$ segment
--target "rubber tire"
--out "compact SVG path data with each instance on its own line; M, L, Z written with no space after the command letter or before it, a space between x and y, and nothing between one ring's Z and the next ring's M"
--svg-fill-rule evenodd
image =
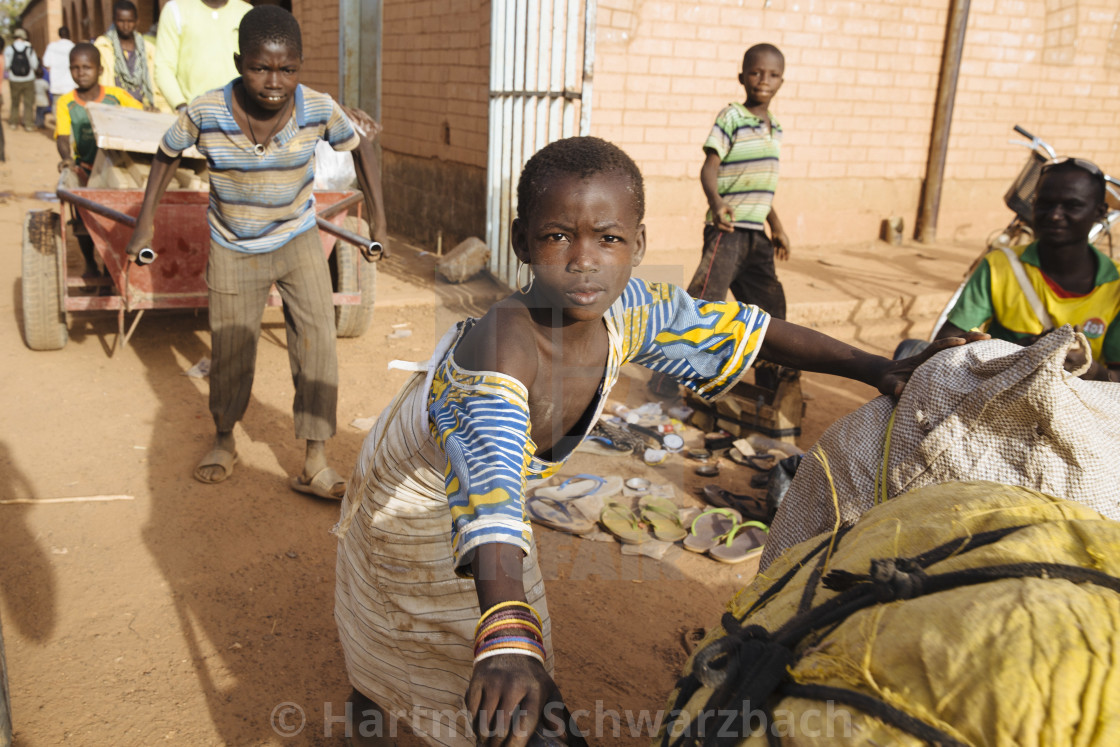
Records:
M10 704L10 692L7 677L7 673L3 642L3 632L2 623L0 623L0 747L10 747L12 743L12 730Z
M29 211L26 216L23 229L21 286L23 331L27 346L33 350L59 350L68 343L66 316L61 298L65 273L58 214L52 211Z
M340 338L359 338L369 327L373 319L377 262L366 262L358 247L338 239L330 256L330 265L333 289L339 293L361 293L362 300L359 305L341 305L335 307L336 336ZM343 228L363 236L370 236L368 223L362 219L347 216Z

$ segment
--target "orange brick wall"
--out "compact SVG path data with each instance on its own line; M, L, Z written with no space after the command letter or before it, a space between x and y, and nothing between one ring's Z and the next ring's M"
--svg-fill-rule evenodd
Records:
M328 93L337 99L339 86L339 4L337 0L292 0L292 13L300 23L303 46L304 60L301 82L317 90Z
M383 148L420 157L435 158L485 168L487 158L490 4L481 0L384 0L383 21Z
M795 245L864 240L877 236L881 219L893 213L905 217L908 234L913 229L928 149L949 0L867 1L777 0L742 3L725 0L599 0L593 132L620 144L637 159L647 177L653 247L698 249L705 202L698 183L703 141L719 108L744 96L736 79L744 49L763 40L778 45L786 55L785 83L772 107L785 128L781 180L775 204ZM1120 173L1120 37L1109 40L1120 13L1115 0L972 0L952 127L938 229L939 239L981 239L1010 219L1001 196L1023 162L1026 151L1007 144L1017 123L1052 143L1059 151L1092 158L1113 173Z

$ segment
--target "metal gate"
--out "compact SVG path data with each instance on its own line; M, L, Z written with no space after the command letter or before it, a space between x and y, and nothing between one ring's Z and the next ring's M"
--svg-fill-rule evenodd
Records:
M516 213L516 183L524 163L543 146L560 138L589 134L595 40L596 0L492 0L486 240L491 250L490 271L511 287L515 282L517 261L510 244L510 224Z

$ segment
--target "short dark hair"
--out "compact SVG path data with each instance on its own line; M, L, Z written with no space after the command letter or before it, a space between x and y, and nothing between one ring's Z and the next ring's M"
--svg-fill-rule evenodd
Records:
M130 0L116 0L112 8L112 12L115 17L116 11L125 10L130 11L134 14L138 15L138 11L136 5Z
M517 188L518 216L524 221L534 212L538 198L557 176L565 174L585 179L598 174L616 174L628 180L635 210L640 223L644 217L644 187L641 172L633 160L616 145L600 138L587 136L562 139L547 145L530 158L522 171Z
M79 42L74 45L70 51L69 56L71 63L75 56L84 54L91 55L100 65L100 52L94 44L89 42Z
M743 58L742 64L744 71L748 64L748 60L756 55L765 54L772 54L778 56L784 69L785 61L783 53L774 45L767 43L760 43L752 46L745 51Z
M1097 165L1082 159L1068 158L1060 161L1044 164L1040 172L1039 181L1047 175L1057 172L1068 172L1081 174L1092 180L1098 193L1099 202L1105 202L1107 198L1106 182L1104 174Z
M69 27L64 25L58 28L58 33L59 37L63 39L69 39L71 34Z
M258 50L266 43L276 43L294 51L302 60L302 42L299 24L291 13L278 6L270 5L261 5L253 8L241 20L238 33L240 54L244 55Z

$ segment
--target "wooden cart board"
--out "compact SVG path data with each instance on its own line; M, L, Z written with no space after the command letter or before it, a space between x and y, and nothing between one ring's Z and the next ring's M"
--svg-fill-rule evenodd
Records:
M177 120L178 115L173 113L151 112L117 106L90 103L87 107L98 148L105 150L117 150L135 153L155 154L164 134ZM203 158L202 154L193 146L182 153L184 158Z

